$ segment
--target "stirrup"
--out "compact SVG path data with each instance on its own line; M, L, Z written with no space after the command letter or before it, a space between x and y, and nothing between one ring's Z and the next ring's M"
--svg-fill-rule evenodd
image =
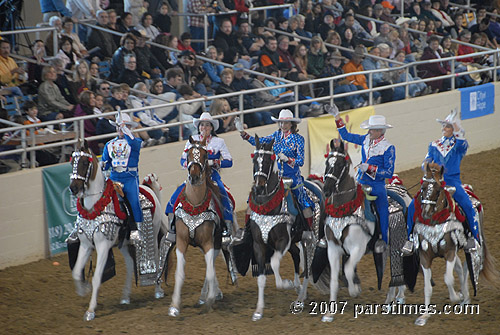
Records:
M308 231L303 231L302 235L302 239L306 240L307 241L312 241L314 239L314 235L313 231L307 230Z
M414 243L411 241L407 240L403 246L401 250L401 255L404 256L409 256L413 254L414 252Z
M474 237L472 236L471 236L467 239L466 244L464 248L464 251L468 253L473 252L477 250L476 245L476 241Z
M130 232L130 236L129 239L131 243L136 244L140 242L141 240L141 235L139 231L138 230L134 230Z
M374 253L384 253L387 249L387 245L384 240L380 239L379 239L375 242L374 249Z
M73 229L69 236L66 238L65 242L68 243L74 243L78 241L79 240L78 235L78 231L75 227L75 229Z

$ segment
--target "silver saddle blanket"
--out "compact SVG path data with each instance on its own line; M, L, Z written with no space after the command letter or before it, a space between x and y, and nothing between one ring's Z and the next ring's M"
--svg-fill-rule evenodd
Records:
M203 222L208 221L214 221L218 226L220 223L220 219L217 213L215 204L213 198L210 202L209 206L206 211L197 215L191 215L186 212L182 207L182 203L180 203L175 210L175 214L176 218L181 219L188 228L190 238L193 240L196 228L200 226Z

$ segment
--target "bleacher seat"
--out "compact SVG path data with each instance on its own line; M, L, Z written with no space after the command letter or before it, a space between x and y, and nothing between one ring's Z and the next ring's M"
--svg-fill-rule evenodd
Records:
M110 73L110 62L108 61L102 61L98 63L99 67L99 71L101 78L103 78L104 79L109 77Z
M1 105L5 110L7 110L9 116L21 115L20 108L18 101L15 96L11 95L8 95L4 96L6 99L6 101L2 100Z

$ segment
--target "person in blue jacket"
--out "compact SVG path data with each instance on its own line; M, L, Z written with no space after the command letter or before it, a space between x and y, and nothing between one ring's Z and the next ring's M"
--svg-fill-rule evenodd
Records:
M230 168L233 164L232 157L228 149L224 140L215 134L219 126L219 122L212 117L208 112L203 112L199 118L193 120L193 123L200 133L191 137L196 141L201 141L206 140L206 147L208 154L208 163L211 168L211 178L218 186L220 192L222 205L224 224L222 225L224 242L232 235L233 219L233 206L224 184L221 179L219 172L221 168ZM172 216L175 211L174 206L186 183L182 183L175 191L167 205L165 212L169 217L172 221ZM188 140L180 161L182 167L187 168L187 153L192 145Z
M120 113L118 116L115 124L119 135L109 141L105 144L102 156L102 162L103 170L111 169L110 179L115 182L119 182L123 184L123 190L132 208L133 215L135 223L131 219L129 222L131 231L130 236L130 240L135 243L142 240L136 225L143 222L143 215L139 199L139 187L138 168L139 158L142 141L140 138L135 138L130 129L138 124L133 122L128 114Z
M421 167L425 169L425 164L429 162L434 162L444 166L444 171L443 178L447 186L451 186L455 188L453 197L463 210L467 219L468 226L474 238L480 243L479 228L479 216L477 212L474 208L470 199L462 185L460 174L460 164L468 149L468 143L465 137L465 131L461 128L457 110L455 109L443 120L436 119L442 126L442 137L430 143L427 154ZM408 238L412 233L414 222L414 213L415 211L414 202L413 200L408 208L407 220ZM406 254L410 254L413 250L413 243L408 240L402 250ZM466 249L474 248L474 239L468 238Z
M371 194L377 197L375 201L375 205L379 216L380 229L383 241L388 244L388 221L389 215L387 193L385 186L385 179L391 178L394 172L396 153L395 147L385 137L385 133L387 129L392 128L392 126L386 123L385 117L381 115L373 115L367 120L361 123L361 129L368 129L368 134L364 135L353 134L348 132L344 123L339 114L338 108L335 105L326 107L327 112L335 117L336 125L342 139L361 146L362 161L358 166L358 172L357 181L361 184L370 186L372 189Z
M271 119L279 124L279 129L270 135L264 137L260 137L260 143L269 143L274 139L273 150L278 158L278 168L283 171L283 176L292 179L292 191L298 202L299 206L310 229L312 229L313 220L312 215L313 203L307 194L304 185L304 179L301 174L300 168L304 163L305 145L304 137L297 133L297 124L301 122L301 118L294 118L293 114L289 109L284 109L280 111L278 118L271 117ZM240 118L235 118L235 125L244 140L255 146L255 138L244 131Z

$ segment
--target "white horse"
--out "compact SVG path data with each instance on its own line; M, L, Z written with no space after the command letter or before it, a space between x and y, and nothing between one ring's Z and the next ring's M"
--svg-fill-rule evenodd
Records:
M330 267L330 302L336 302L339 285L339 275L341 271L341 256L348 256L347 260L344 265L344 270L350 296L355 297L361 293L361 286L355 279L355 269L361 258L366 252L367 246L375 231L375 222L367 219L364 214L364 195L361 185L357 185L355 181L355 172L348 154L342 142L336 144L333 139L330 144L330 152L326 161L324 192L327 202L325 208L326 215L324 225L328 260ZM398 303L404 303L404 297L405 287L404 283L394 284L392 282L385 303L389 306L394 301ZM322 273L324 261L317 256L313 263L314 278L323 277ZM332 322L334 318L334 312L329 310L322 318L322 322ZM404 217L401 215L401 224L405 223ZM405 200L409 203L411 198L407 196ZM396 298L396 287L399 291ZM315 285L319 288L324 285ZM400 281L402 281L402 270ZM406 231L405 224L403 228Z
M96 157L89 148L85 140L84 146L73 153L72 163L73 171L71 177L70 191L76 196L84 213L95 213L99 211L94 219L84 219L80 213L77 220L78 224L78 237L80 241L78 256L72 274L76 287L77 294L84 297L91 289L90 285L82 277L85 266L94 249L97 251L97 260L92 281L92 294L89 306L84 316L84 320L89 321L95 319L95 309L97 305L97 298L102 276L110 249L118 244L120 226L124 222L116 216L115 203L112 199L103 209L103 195L107 194L109 198L115 198L115 191L106 180ZM160 229L167 231L166 227L167 220L161 208L161 203L159 199L160 187L155 173L146 177L140 187L143 192L147 193L149 199L153 199L155 210L152 216L156 269L158 269L158 250L157 239ZM120 302L122 304L129 304L132 281L134 270L134 262L128 250L129 244L128 237L121 242L120 250L124 256L126 267L126 278ZM165 294L157 281L155 289L155 298L162 298Z

